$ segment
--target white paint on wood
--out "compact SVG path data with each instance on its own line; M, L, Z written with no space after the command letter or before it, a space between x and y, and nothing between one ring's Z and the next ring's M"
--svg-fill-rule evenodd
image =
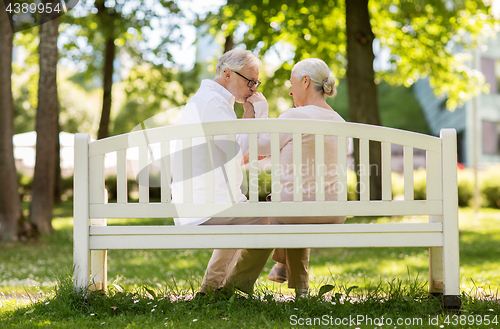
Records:
M183 203L193 203L193 195L192 172L192 138L184 138L182 141L182 153L183 165L182 169L183 173Z
M386 223L382 224L332 224L310 225L305 224L287 225L250 225L246 226L236 225L216 225L194 226L179 226L169 225L157 226L153 225L141 226L92 226L89 233L94 236L131 235L166 235L171 236L178 235L189 236L208 235L212 236L227 235L250 235L286 234L304 234L304 236L312 237L319 234L341 234L364 233L435 233L442 232L443 227L442 223Z
M281 201L281 189L280 176L281 172L280 167L280 147L279 134L275 133L271 135L271 157L272 167L271 178L271 184L272 202L277 203Z
M299 233L289 235L280 233L276 234L256 235L226 235L218 236L215 240L213 235L197 235L195 239L190 239L185 236L142 235L126 236L122 235L110 236L91 236L90 240L92 248L99 249L192 249L234 249L235 245L241 248L262 248L266 249L285 248L338 248L361 247L415 247L438 246L443 242L441 233L404 233L383 233L371 234L363 233L341 234L321 234L305 237Z
M316 202L325 202L325 172L324 151L325 153L324 144L324 135L315 135L315 163L316 185Z
M459 250L458 221L458 200L457 177L457 148L456 133L454 129L442 129L440 135L442 139L443 189L446 193L443 193L443 258L444 267L445 295L460 295Z
M382 200L387 201L392 200L392 180L391 176L392 172L391 163L392 165L391 156L391 143L385 142L381 143L382 153L381 174L382 172Z
M302 134L298 133L294 133L293 136L293 185L294 193L293 198L294 202L303 202L302 172Z
M427 200L442 200L442 190L443 188L442 183L441 160L441 155L435 152L427 151L426 154L426 196Z
M258 134L249 134L249 200L251 203L255 203L259 201L259 193L258 188L259 190L258 175Z
M441 149L440 139L436 137L385 127L354 123L347 123L300 119L254 119L250 120L239 120L203 123L200 130L200 124L184 125L178 125L148 129L147 133L149 144L175 139L202 137L209 135L252 133L293 133L300 131L304 134L313 134L332 135L394 143L432 151L440 153ZM116 136L92 142L89 149L89 157L97 155L112 152L122 149L136 147L147 143L144 137L144 130Z
M127 183L127 177L126 154L126 150L117 150L117 188L116 186L117 194L117 203L121 204L125 204L128 202Z
M89 281L90 254L89 235L90 218L89 211L89 144L90 138L88 134L78 133L75 134L74 171L74 221L73 244L74 285L75 289L80 292L84 292L88 285Z
M214 142L214 136L206 136L205 159L205 175L204 173L205 181L205 203L213 203L215 199L214 180L214 152L213 148Z
M90 192L90 204L102 204L104 199L105 180L104 171L104 155L99 155L86 160L88 164L89 168L90 182L89 186ZM75 150L75 156L76 154L76 148Z
M138 177L139 193L139 203L144 204L149 203L149 158L148 145L147 144L139 146L139 173Z
M338 149L337 153L338 157L338 168L337 172L338 176L338 201L340 202L348 200L347 195L348 190L347 179L347 140L345 136L338 136Z
M130 203L126 205L112 204L96 204L90 206L90 217L95 218L103 217L110 218L152 218L173 217L180 213L187 217L202 217L206 213L217 214L221 217L251 217L310 216L330 216L334 214L338 216L389 216L424 215L442 215L442 202L436 201L415 200L417 201L351 201L347 202L325 201L320 207L313 201L299 203L291 201L287 202L236 203L227 208L227 203L215 203L211 204L197 203L195 208L190 204L173 203L169 204L158 203L140 204Z
M170 141L166 141L161 143L161 183L160 181L161 201L163 203L167 203L171 202L171 191L170 193L171 185L171 174L170 163L171 165L170 157L171 159L170 150Z
M237 163L236 152L236 147L237 145L235 141L235 136L236 135L232 134L227 136L226 151L227 157L227 161L225 165L227 172L227 177L228 181L226 182L228 189L228 202L234 203L238 202L237 197L237 191L240 187L236 183L237 179L236 178L236 173L237 165L239 169L239 163Z
M414 200L414 183L413 170L414 172L413 165L413 148L408 146L404 146L404 152L403 150L404 158L404 200L409 201Z
M369 139L359 139L359 154L360 170L359 168L360 176L360 183L359 187L360 191L360 201L366 201L370 200L370 179L369 150Z
M74 286L79 291L89 286L90 250L127 249L302 248L363 247L430 247L430 292L444 291L445 295L460 295L460 286L458 248L458 209L456 167L456 134L454 130L443 129L439 138L382 127L358 124L296 119L255 119L215 122L199 125L170 126L131 133L89 143L88 134L75 134L74 259ZM226 203L214 203L208 191L205 203L192 204L191 170L192 166L191 138L207 135L228 135L231 142L235 140L235 134L250 133L250 202L233 204L230 208ZM104 186L104 154L117 151L119 176L124 178L126 149L139 146L141 155L140 168L148 167L148 143L162 142L162 157L170 152L168 145L172 139L182 139L184 152L184 204L171 204L169 196L162 194L162 203L151 203L142 190L140 203L129 204L123 194L127 189L122 178L118 178L118 204L107 204ZM316 134L316 166L324 162L324 135L338 136L338 166L339 202L302 201L301 177L294 171L294 201L281 202L279 133L291 133L294 137L294 166L300 168L301 161L301 134ZM301 216L390 216L429 215L429 223L358 224L328 225L204 226L195 227L155 226L127 226L123 227L91 226L89 218L129 218L172 217L180 213L188 217L206 217L207 213L228 217L254 216L258 217ZM258 133L271 133L271 154L273 203L259 202L256 191L257 151L257 137ZM346 177L347 159L347 137L360 139L361 184L361 201L347 201ZM392 200L390 174L390 143L404 145L405 181L405 200ZM382 171L383 201L369 200L369 140L382 142ZM413 148L419 148L427 151L427 200L413 200ZM106 260L102 251L92 251L93 280L106 284L105 270ZM166 165L161 168L168 174L162 177L162 189L169 190L170 177ZM323 174L320 167L316 172L318 182L323 183ZM234 182L233 168L228 168L228 180Z

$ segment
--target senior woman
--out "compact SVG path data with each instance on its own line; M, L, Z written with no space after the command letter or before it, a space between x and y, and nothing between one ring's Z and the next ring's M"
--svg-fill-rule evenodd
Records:
M288 109L278 118L310 119L341 122L345 122L342 117L331 108L325 100L326 96L334 96L336 92L335 79L330 76L330 70L324 61L315 58L311 58L300 61L293 67L290 80L291 84L290 96L293 97L295 108ZM271 271L268 278L274 281L281 282L288 280L288 287L295 289L297 295L307 294L309 281L308 269L310 249L277 249L272 257L277 263ZM271 250L243 250L238 262L231 272L227 280L226 287L231 290L235 287L247 293L251 293L255 282L263 268ZM293 201L293 155L293 134L280 134L280 144L281 180L282 188L281 195L282 201ZM315 151L315 140L314 135L302 135L302 149L303 201L314 201L316 188L314 167ZM325 200L330 201L337 201L337 136L326 136L324 141L325 147ZM273 217L269 219L272 224L342 224L347 217L335 216L327 217ZM270 155L270 134L259 134L259 155Z

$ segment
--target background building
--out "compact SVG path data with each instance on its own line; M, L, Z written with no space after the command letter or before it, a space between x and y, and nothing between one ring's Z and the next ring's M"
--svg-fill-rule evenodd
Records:
M470 100L462 107L452 112L446 109L446 98L437 98L429 84L429 79L418 80L413 89L416 97L421 106L432 134L437 136L441 128L455 128L457 132L458 161L469 167L473 166L474 151L474 112L477 111L477 131L478 163L482 164L500 162L500 35L495 39L489 39L486 49L473 51L474 63L470 63L483 73L490 88L489 94L482 94L475 100Z

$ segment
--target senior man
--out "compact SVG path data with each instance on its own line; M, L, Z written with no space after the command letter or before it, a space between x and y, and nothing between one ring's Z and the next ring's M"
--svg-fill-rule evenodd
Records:
M243 118L268 118L268 104L264 96L256 91L260 83L258 79L261 61L247 50L236 49L226 52L219 60L216 67L216 76L214 80L203 80L199 89L186 105L181 115L180 124L191 124L200 123L200 129L203 129L203 123L215 121L224 121L237 119L234 109L234 102L243 103L244 107L244 113ZM192 197L193 207L198 202L204 202L206 197L205 174L205 138L193 139L191 177L183 176L183 156L174 157L173 168L172 199L173 203L183 203L183 180L187 178L192 179ZM236 262L242 250L230 249L215 249L206 269L200 290L202 294L223 287L228 274ZM246 202L246 198L239 188L234 191L228 188L228 183L226 171L229 164L224 154L213 152L214 162L220 164L212 167L214 179L214 202ZM184 218L180 216L174 219L176 225L232 225L269 224L269 219L260 217L217 217L214 213L214 217L200 218ZM242 156L248 153L248 134L240 134L235 136L240 150L236 159L237 164ZM238 188L243 180L243 174L240 167L236 172L236 181ZM216 136L215 141L224 141L226 137ZM182 149L182 145L176 144L176 150Z

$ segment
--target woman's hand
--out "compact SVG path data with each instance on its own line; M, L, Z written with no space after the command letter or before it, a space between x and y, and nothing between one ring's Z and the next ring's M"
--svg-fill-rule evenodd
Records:
M255 113L253 104L247 101L246 101L243 103L244 111L242 118L255 118Z

